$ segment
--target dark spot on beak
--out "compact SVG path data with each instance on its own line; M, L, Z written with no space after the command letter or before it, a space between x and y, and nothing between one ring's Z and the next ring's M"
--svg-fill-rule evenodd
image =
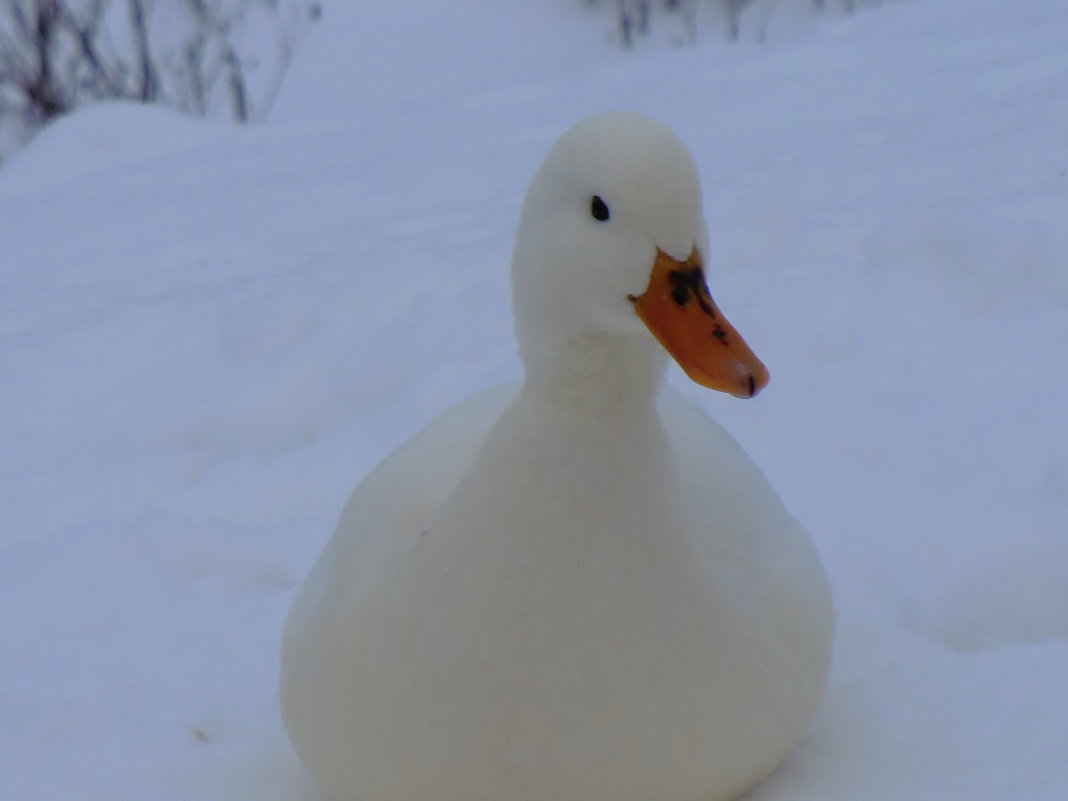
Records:
M676 270L670 271L668 276L671 289L672 300L681 308L688 304L692 296L696 299L702 311L707 315L715 319L715 312L713 308L701 266L685 270Z
M680 307L684 306L689 302L691 290L690 284L686 277L686 274L680 271L671 271L669 274L669 281L671 288L671 296L676 305Z

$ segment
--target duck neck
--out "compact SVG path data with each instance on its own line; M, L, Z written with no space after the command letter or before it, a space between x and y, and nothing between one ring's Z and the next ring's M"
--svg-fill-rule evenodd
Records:
M653 406L666 370L666 356L651 336L644 332L625 334L607 334L603 333L560 336L538 348L523 348L522 355L526 371L525 391L572 408L601 414L610 409L629 409L640 412Z

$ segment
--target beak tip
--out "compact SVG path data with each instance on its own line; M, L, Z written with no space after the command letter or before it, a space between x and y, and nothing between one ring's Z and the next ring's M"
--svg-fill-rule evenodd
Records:
M750 399L756 396L769 382L769 375L767 370L761 363L758 367L746 369L744 374L741 378L740 385L740 391L737 396L744 399Z

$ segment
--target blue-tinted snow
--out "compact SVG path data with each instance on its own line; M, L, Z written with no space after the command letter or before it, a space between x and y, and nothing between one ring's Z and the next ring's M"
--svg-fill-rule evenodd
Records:
M582 115L614 106L643 110L677 129L692 149L702 171L713 244L711 276L717 300L772 370L772 386L751 404L686 388L735 433L814 535L832 575L841 622L829 695L808 739L754 800L1062 801L1068 789L1068 402L1064 347L1068 339L1068 165L1063 134L1068 126L1068 11L1059 0L913 0L819 23L801 41L617 53L571 2L494 4L480 0L421 6L382 2L327 5L267 124L245 130L183 119L159 109L104 105L59 122L0 171L0 466L0 784L7 799L305 801L317 798L289 756L274 707L276 643L288 601L355 481L395 445L466 394L519 375L510 328L507 263L518 206L530 173L558 132Z

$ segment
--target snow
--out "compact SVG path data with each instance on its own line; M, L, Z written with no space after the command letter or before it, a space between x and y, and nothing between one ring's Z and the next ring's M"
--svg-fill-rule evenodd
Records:
M276 646L287 605L356 480L397 444L462 397L520 374L511 329L506 267L519 203L531 172L557 134L580 116L615 106L645 111L679 131L700 164L713 243L711 285L718 302L772 370L771 386L746 404L674 380L736 435L813 534L830 572L840 618L835 667L824 705L806 741L752 800L1062 801L1068 792L1068 386L1063 364L1068 320L1067 10L1059 0L913 0L823 21L792 42L621 53L606 46L603 30L569 3L426 3L329 3L286 81L273 119L243 130L149 108L101 105L54 124L0 172L0 609L0 786L6 799L294 801L319 799L288 750L275 707Z

